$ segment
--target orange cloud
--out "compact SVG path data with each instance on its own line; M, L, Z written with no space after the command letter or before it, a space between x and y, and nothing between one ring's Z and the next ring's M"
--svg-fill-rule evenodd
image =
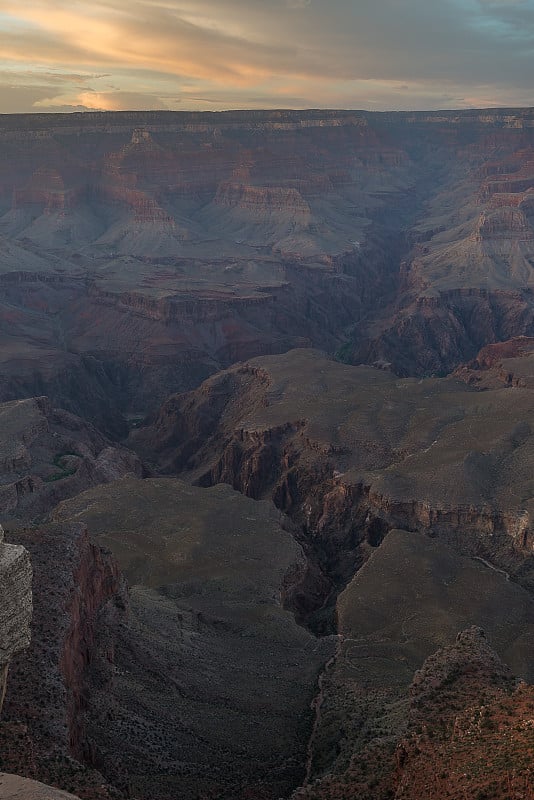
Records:
M488 98L487 104L530 103L532 91L530 77L534 63L534 21L530 29L525 3L471 3L469 15L458 13L459 3L430 3L426 0L329 0L166 0L0 0L0 97L15 97L8 90L11 70L27 71L26 92L33 108L124 108L128 102L139 108L178 107L183 99L192 107L302 106L393 108L461 106L478 97ZM67 73L110 73L109 81L98 77L76 82L75 78L60 92L51 77L48 85L33 74L55 70ZM507 37L501 38L499 25L506 24Z

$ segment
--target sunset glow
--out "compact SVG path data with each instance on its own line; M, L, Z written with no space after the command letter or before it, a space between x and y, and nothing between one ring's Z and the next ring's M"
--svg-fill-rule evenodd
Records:
M435 4L424 0L331 0L123 0L26 0L22 3L0 0L0 107L2 112L141 109L208 109L274 107L333 107L387 109L468 107L475 105L532 105L531 77L534 58L534 3L529 0L445 0Z

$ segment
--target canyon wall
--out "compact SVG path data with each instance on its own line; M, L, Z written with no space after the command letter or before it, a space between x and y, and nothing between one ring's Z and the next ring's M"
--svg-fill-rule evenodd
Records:
M25 643L24 624L0 654L0 686L5 687L7 654L13 665L0 728L2 767L56 783L89 800L139 796L146 800L197 796L277 798L307 777L302 797L348 796L413 798L432 780L421 753L434 765L448 757L458 772L466 762L450 755L459 740L499 745L472 717L503 721L476 705L478 688L518 720L517 747L528 744L528 691L522 692L473 629L448 651L458 628L484 623L493 648L531 680L530 592L534 591L532 356L534 329L534 111L515 110L382 114L339 111L42 115L0 118L0 413L2 425L0 508L7 519L34 519L62 500L54 522L16 531L16 538L32 553L36 576L34 642L22 657L10 652ZM117 439L133 428L128 442L154 471L183 477L139 481L146 468L75 414ZM11 580L30 580L24 551L0 543ZM116 554L134 587L128 596L114 557L88 538L85 523ZM436 681L444 697L459 704L454 717L435 712L441 697L427 698ZM531 780L513 749L518 792ZM484 782L458 782L457 791L487 792ZM310 348L324 349L362 367L339 364ZM417 599L408 615L412 588L425 594L423 617ZM451 613L457 587L463 587L464 610ZM476 608L472 585L484 588L485 609ZM13 600L0 606L14 626ZM316 690L315 725L308 703ZM411 686L413 672L431 658Z
M32 614L32 593L31 589L32 571L28 553L21 545L11 545L4 542L4 531L0 525L0 712L2 708L6 689L10 661L15 655L29 646L30 640L30 629Z
M485 558L512 575L525 586L534 587L530 483L532 456L530 392L526 387L511 394L502 382L491 392L481 393L454 379L400 380L389 371L342 366L309 349L255 360L211 378L195 392L170 398L146 426L132 433L129 442L157 469L180 474L201 487L224 481L252 498L270 497L296 523L301 542L315 565L327 576L326 591L314 609L304 598L298 614L319 615L313 624L322 625L323 603L352 576L393 527L439 536L461 553Z
M28 650L14 659L6 693L0 737L1 764L4 770L39 779L48 784L72 789L83 798L105 800L116 797L100 773L83 765L85 739L83 717L86 701L85 672L94 654L99 619L106 604L110 603L118 615L124 614L127 602L126 591L116 564L109 555L91 542L84 526L73 524L17 529L17 538L31 555L34 574L34 603L31 644Z
M190 390L219 368L256 355L283 352L295 346L319 346L355 362L390 362L401 375L448 371L488 342L532 331L532 304L528 291L531 232L532 113L521 109L514 112L423 114L376 114L360 112L230 112L222 114L138 113L13 116L0 120L0 138L4 147L0 163L0 338L3 356L0 400L47 393L56 404L88 417L115 437L126 433L125 417L141 417L170 392Z

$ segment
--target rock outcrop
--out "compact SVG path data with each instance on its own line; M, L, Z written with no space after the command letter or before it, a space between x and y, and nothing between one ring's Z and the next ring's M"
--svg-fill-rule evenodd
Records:
M28 520L47 512L62 499L75 494L92 485L108 482L127 475L142 475L143 469L137 457L129 451L113 443L101 434L89 423L61 409L53 408L47 397L36 398L0 403L0 422L2 429L0 444L0 515L4 521L14 517Z
M0 712L1 712L5 694L8 674L9 664L14 655L28 647L30 642L30 631L32 612L32 591L31 587L32 571L29 556L26 550L20 545L11 545L4 542L4 531L0 525Z
M71 794L35 781L15 775L0 772L0 796L5 800L78 800L80 799Z
M108 602L119 616L124 615L127 602L126 591L116 564L109 555L91 542L82 524L17 528L16 537L31 555L34 574L32 638L30 648L13 659L0 728L0 765L3 770L42 780L46 783L72 790L87 800L110 800L119 796L96 770L85 766L83 712L87 702L85 672L93 656L103 610Z
M519 388L532 388L534 384L534 338L522 336L503 342L488 345L482 349L472 361L460 366L454 373L457 378L480 389L497 388L504 386Z
M416 800L431 789L435 797L491 797L502 800L514 797L529 798L534 792L534 772L532 765L534 746L532 707L534 688L517 679L493 650L483 630L475 625L458 634L456 642L432 655L415 675L410 691L410 706L407 736L398 744L396 751L395 798L399 800Z
M366 800L477 797L477 792L508 800L516 790L519 797L528 797L533 785L532 757L534 750L531 718L533 687L514 677L514 673L532 681L534 663L530 654L534 630L531 623L532 601L528 594L479 562L458 556L435 540L420 541L416 533L393 531L339 598L338 611L341 637L337 653L322 677L316 724L311 742L307 785L293 796L301 800L345 797ZM509 620L515 617L513 607L524 621L509 629Z

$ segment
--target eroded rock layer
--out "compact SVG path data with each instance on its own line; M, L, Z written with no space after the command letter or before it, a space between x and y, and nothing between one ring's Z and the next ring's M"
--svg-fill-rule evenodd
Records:
M4 532L0 524L0 713L2 709L6 689L9 664L14 655L28 647L30 640L30 628L32 612L32 595L31 591L32 569L27 551L21 545L10 545L4 542Z
M489 111L406 114L323 111L228 112L220 114L138 113L8 116L0 120L0 333L2 356L1 400L47 393L55 403L120 433L124 414L142 414L169 392L190 389L219 368L255 355L280 352L305 343L341 351L351 361L388 361L403 375L448 371L489 342L533 332L531 287L534 128L531 109Z
M149 424L131 435L131 444L162 470L179 473L201 486L224 481L253 498L269 497L298 524L303 545L336 587L344 585L393 526L439 535L462 553L483 557L511 574L524 585L532 588L532 470L534 462L531 389L505 386L482 392L456 379L400 379L388 371L342 365L313 350L299 350L280 356L253 360L211 378L195 392L171 397Z
M142 466L137 457L128 450L112 443L89 423L61 409L53 408L47 397L37 397L0 404L0 516L3 521L14 518L28 520L47 512L62 499L76 494L89 486L110 481L129 474L142 475Z
M119 797L120 793L108 785L102 775L82 763L85 737L82 714L86 703L85 671L92 657L100 616L108 602L119 616L124 614L126 593L116 565L109 555L91 542L82 524L17 528L12 537L25 546L31 557L34 575L32 638L30 647L12 661L0 730L0 768L11 773L17 773L76 793L85 800L109 800Z
M104 628L87 674L89 699L84 712L86 756L116 787L127 787L133 796L152 800L205 797L238 798L277 798L286 794L303 779L307 743L313 722L310 704L315 692L318 673L333 651L332 637L319 640L297 625L291 612L284 609L285 597L310 578L302 550L280 525L281 518L270 503L256 503L225 486L202 490L169 478L122 481L89 491L61 504L55 514L58 519L84 519L96 540L112 550L131 584L129 621ZM109 670L109 652L113 652L113 670Z

